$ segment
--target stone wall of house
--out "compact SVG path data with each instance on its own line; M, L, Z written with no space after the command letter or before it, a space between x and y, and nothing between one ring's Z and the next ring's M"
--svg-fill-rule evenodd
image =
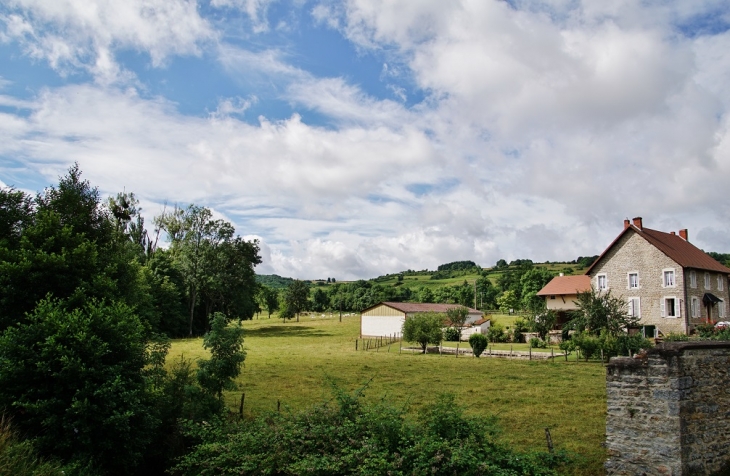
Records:
M590 273L592 285L597 288L597 275L606 273L607 285L612 295L626 299L628 308L628 299L634 297L640 298L640 325L653 325L664 334L686 332L686 319L688 308L685 302L684 287L685 278L682 267L648 242L636 232L631 230L623 236L595 266ZM674 296L679 299L680 316L675 318L661 317L661 300ZM663 285L663 273L664 269L673 269L675 273L675 286L667 289ZM629 289L628 273L637 272L639 276L639 289Z
M608 457L605 466L608 475L712 475L730 467L730 342L675 342L662 344L639 358L613 358L607 368L607 409L606 442Z
M705 293L711 293L725 301L709 307L709 319L712 321L730 321L728 314L728 304L730 301L730 293L728 289L727 276L723 274L714 272L708 272L704 270L691 270L685 270L685 276L687 283L687 296L688 322L691 329L697 325L706 322L708 318L708 309L703 302L703 297ZM691 309L691 301L693 297L698 300L699 306L698 315L692 318ZM693 288L690 277L691 272L695 271L696 280ZM709 278L709 288L705 284L705 273ZM723 313L720 312L720 305L724 306Z

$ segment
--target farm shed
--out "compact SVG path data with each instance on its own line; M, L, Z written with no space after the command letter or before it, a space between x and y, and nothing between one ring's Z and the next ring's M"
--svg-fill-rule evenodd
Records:
M402 326L406 318L410 317L417 313L430 312L445 313L449 309L461 306L453 304L413 303L391 302L383 302L363 310L361 314L361 337L401 336ZM483 316L481 311L469 308L469 315L467 319L467 326L482 319Z

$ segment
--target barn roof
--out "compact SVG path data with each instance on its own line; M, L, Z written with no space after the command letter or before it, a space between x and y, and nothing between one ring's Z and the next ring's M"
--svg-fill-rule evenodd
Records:
M407 313L430 312L444 313L453 308L462 307L461 305L455 304L418 303L390 302L381 302L362 311L363 313L381 305L384 305L397 310ZM472 308L468 308L470 313L481 313L481 311Z
M577 276L556 276L544 287L537 293L538 296L555 295L571 295L590 290L591 282L590 276L584 275L579 275Z

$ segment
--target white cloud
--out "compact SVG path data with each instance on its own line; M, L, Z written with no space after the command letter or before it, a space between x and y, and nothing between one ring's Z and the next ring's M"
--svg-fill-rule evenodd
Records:
M41 0L10 0L4 4L9 13L0 16L0 21L6 26L2 36L3 41L19 41L31 57L48 61L53 68L63 72L72 72L79 68L89 71L99 80L106 83L129 78L129 73L123 71L115 59L115 52L121 50L134 50L149 54L153 66L160 66L172 55L200 55L200 43L215 39L216 35L206 20L199 15L196 2L192 0L128 0L124 1L102 0L90 3L83 0L59 0L50 2Z
M269 25L266 16L269 5L275 0L211 0L211 5L218 8L226 7L239 9L247 14L251 20L253 25L253 31L258 34L269 30Z

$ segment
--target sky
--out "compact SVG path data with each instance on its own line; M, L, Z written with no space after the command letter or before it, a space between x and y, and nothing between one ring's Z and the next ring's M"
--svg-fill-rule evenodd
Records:
M730 4L725 0L341 0L4 0L0 5L0 184L34 193L57 181L75 161L103 196L134 191L148 220L173 206L202 205L233 224L241 236L259 240L263 261L256 272L308 279L359 279L410 269L434 269L441 263L469 259L487 268L499 260L567 261L600 253L623 229L623 219L641 216L646 227L667 231L688 228L690 241L707 251L730 252Z

